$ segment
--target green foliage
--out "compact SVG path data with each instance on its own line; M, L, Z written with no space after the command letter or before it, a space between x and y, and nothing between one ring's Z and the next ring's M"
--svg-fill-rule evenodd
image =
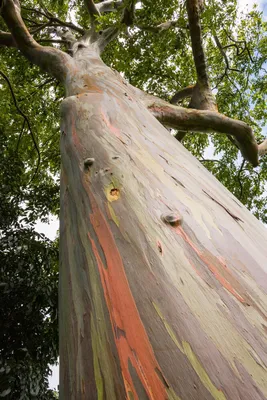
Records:
M57 287L58 275L57 266L58 254L57 243L53 243L43 236L34 231L34 224L36 219L47 215L50 210L49 199L43 199L54 191L58 198L58 188L44 183L27 186L27 179L28 175L25 171L25 164L17 151L14 150L7 134L2 130L0 137L0 270L0 291L1 295L0 316L1 323L0 338L0 396L11 400L24 399L51 399L55 398L52 392L48 388L48 376L50 372L48 364L56 362L58 353L57 306ZM37 196L32 195L36 188Z
M60 164L59 141L59 105L64 96L63 88L57 82L30 63L15 49L0 47L0 69L9 77L19 109L30 119L30 129L17 109L6 81L0 77L0 236L1 278L0 289L3 300L0 309L0 319L3 323L0 334L0 396L10 399L48 399L57 398L56 394L49 390L47 380L49 372L48 364L54 363L57 358L57 242L53 243L35 231L36 220L47 221L50 214L59 215L59 172ZM256 8L248 14L238 14L236 1L206 0L202 19L203 38L205 46L210 79L221 112L251 124L258 142L263 139L267 120L266 101L267 76L266 72L267 46L266 23ZM99 29L115 24L122 27L119 38L108 46L103 55L104 62L120 72L134 85L167 100L179 90L196 82L196 76L193 60L186 14L185 2L180 0L143 0L138 2L135 14L135 25L128 28L121 26L121 14L112 12L101 17ZM267 198L266 194L267 162L266 157L261 160L260 166L254 169L242 160L237 149L224 135L188 134L183 141L184 145L236 196L259 218L266 223ZM89 19L82 2L75 0L23 0L22 14L25 22L37 41L46 45L45 40L59 39L56 33L57 24L48 27L47 10L62 21L71 21L83 29L88 29ZM176 27L156 33L153 27L169 20L177 21ZM215 34L223 47L228 63L214 41ZM37 172L38 154L33 143L33 134L40 152L40 164ZM7 30L4 22L0 18L0 30ZM52 44L56 46L66 50L66 44ZM181 105L187 106L188 101L182 101Z

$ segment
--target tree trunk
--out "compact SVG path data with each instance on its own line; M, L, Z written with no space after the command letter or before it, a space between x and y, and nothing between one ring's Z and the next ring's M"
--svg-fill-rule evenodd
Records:
M80 67L67 78L67 96L62 105L61 148L62 159L60 237L60 398L65 400L74 399L153 399L258 400L267 398L267 307L266 250L267 236L265 227L195 159L147 110L120 76L104 65L97 55L85 48L80 55Z

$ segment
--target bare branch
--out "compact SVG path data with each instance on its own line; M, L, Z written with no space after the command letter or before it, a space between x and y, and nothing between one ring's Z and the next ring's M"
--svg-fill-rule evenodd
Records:
M210 133L223 133L234 138L244 158L250 162L254 166L258 166L258 147L251 128L246 123L229 118L217 112L208 110L202 110L188 109L172 105L154 96L147 95L143 96L141 100L159 121L164 125L183 131Z
M67 71L74 63L73 59L67 54L57 49L50 47L43 47L36 42L30 34L21 17L19 2L16 0L5 0L2 11L2 15L10 31L17 46L21 51L30 61L39 66L45 71L56 77L59 81L64 81Z
M176 104L181 100L188 97L192 97L194 86L189 86L185 88L184 88L179 91L171 98L170 103L172 104Z

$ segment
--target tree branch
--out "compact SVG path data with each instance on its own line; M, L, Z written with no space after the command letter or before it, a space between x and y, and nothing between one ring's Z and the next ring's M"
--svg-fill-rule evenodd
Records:
M16 44L11 34L3 31L0 31L0 46L12 47L16 47Z
M63 21L57 17L55 17L52 13L47 10L44 12L34 8L24 7L26 6L21 6L21 8L25 10L36 14L47 19L48 19L47 24L49 26L55 26L56 23L60 26L66 27L81 34L84 34L84 29L83 29L76 25L71 22ZM25 17L24 20L26 20Z
M208 133L223 133L234 138L244 158L250 162L254 166L258 166L258 147L251 128L246 123L229 118L217 112L208 110L204 110L188 109L172 105L154 96L146 95L142 95L141 100L159 121L164 125L183 131L188 131ZM266 140L266 152L267 150L267 138Z
M217 46L221 54L225 61L226 67L225 73L226 75L228 70L229 71L242 72L239 69L231 68L229 62L228 58L224 49L220 42L218 37L216 36L218 35L214 35L214 39Z
M90 16L90 17L92 24L94 24L96 20L96 18L100 16L100 12L96 6L93 0L84 0L84 3L87 10Z
M243 191L243 185L241 179L241 174L245 164L245 159L243 159L242 163L238 171L237 175L237 179L240 187L240 191L238 199L240 200L242 199Z
M21 51L30 61L39 66L45 71L56 77L59 81L64 81L68 69L74 63L72 58L67 54L57 49L50 47L43 47L36 42L30 34L21 17L20 12L20 5L18 0L6 0L2 8L2 15L8 27L17 46Z
M187 87L186 87L177 92L171 99L170 102L172 104L176 104L181 100L188 97L192 97L194 86L189 86Z
M41 157L40 156L40 152L34 135L28 118L20 108L17 103L16 97L14 93L13 89L8 77L1 71L0 70L0 75L4 78L7 83L10 90L11 94L14 104L15 107L19 113L24 119L24 123L21 132L19 140L20 140L21 136L22 136L25 125L25 123L27 124L33 143L37 153L38 157L37 165L35 171L31 180L32 181L36 175L38 171Z
M199 0L186 0L187 11L188 15L190 35L192 44L192 48L197 76L199 84L200 82L204 86L209 86L209 82L206 65L206 61L203 44L199 13L200 15L199 4Z
M171 28L175 27L179 24L179 20L170 20L165 22L164 22L154 26L136 25L136 27L142 30L154 32L156 33L167 30Z
M128 0L128 3L126 0L126 4L124 9L122 18L121 22L127 26L127 27L132 26L135 18L135 5L137 0Z
M99 13L111 12L116 10L123 5L123 1L121 0L116 1L112 0L108 0L97 4L95 4L96 9L100 12Z
M186 0L186 2L191 40L195 66L197 74L197 83L194 88L192 98L189 107L194 108L205 110L212 110L216 111L217 107L216 102L210 88L205 56L202 37L200 21L200 11L199 0Z
M78 32L78 33L83 35L85 33L84 29L81 28L75 25L71 22L67 22L63 21L58 18L53 16L49 18L50 23L49 24L50 26L54 26L54 23L59 25L60 26L68 28L74 31Z

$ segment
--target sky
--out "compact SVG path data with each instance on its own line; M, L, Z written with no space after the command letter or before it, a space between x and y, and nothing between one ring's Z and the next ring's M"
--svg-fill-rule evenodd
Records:
M241 11L244 10L251 10L254 4L257 4L259 9L262 11L263 11L264 19L267 20L267 0L238 0L238 4Z
M36 230L41 233L43 233L52 240L56 237L59 226L59 221L54 217L50 217L50 224L44 224L39 221L36 225ZM261 11L263 11L264 18L267 22L267 0L238 0L239 7L241 11L251 10L254 4L256 3ZM55 366L52 366L52 375L49 380L49 385L51 389L56 389L58 385L59 381L59 365Z

